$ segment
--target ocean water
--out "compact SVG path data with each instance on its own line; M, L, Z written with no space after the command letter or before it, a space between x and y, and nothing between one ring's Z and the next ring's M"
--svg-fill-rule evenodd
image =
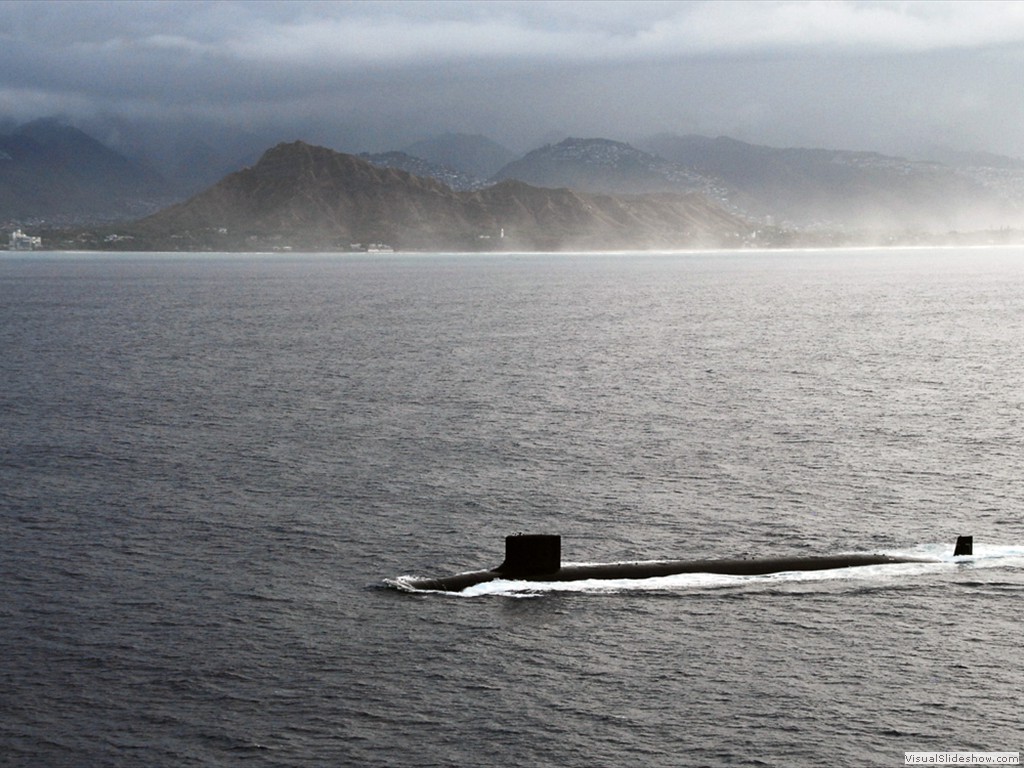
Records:
M649 254L289 256L8 254L0 259L0 759L4 766L896 766L908 750L1017 751L1022 749L1024 544L1024 248ZM682 576L653 580L560 584L494 582L458 595L400 592L385 583L404 575L445 575L500 563L505 535L519 531L561 533L565 561L885 551L935 556L933 563L756 577ZM959 563L949 557L957 534L974 534L975 556Z

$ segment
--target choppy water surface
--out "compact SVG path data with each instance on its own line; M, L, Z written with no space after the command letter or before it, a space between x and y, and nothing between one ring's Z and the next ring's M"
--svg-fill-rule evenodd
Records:
M947 250L681 254L321 257L144 256L0 258L0 585L0 762L17 766L527 766L900 765L904 750L1020 750L1024 589L1024 250ZM764 577L680 576L646 582L482 585L465 595L409 594L384 587L384 579L490 567L500 562L505 533L561 532L566 561L877 551L926 553L946 562ZM977 557L962 565L948 558L957 533L974 533Z

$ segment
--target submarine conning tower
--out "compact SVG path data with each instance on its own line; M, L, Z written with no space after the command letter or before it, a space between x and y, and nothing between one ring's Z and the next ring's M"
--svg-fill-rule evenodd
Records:
M958 536L954 551L954 556L968 556L973 554L973 536Z
M558 572L561 567L561 536L554 534L514 534L505 537L505 561L495 569L504 576L517 577L539 576Z

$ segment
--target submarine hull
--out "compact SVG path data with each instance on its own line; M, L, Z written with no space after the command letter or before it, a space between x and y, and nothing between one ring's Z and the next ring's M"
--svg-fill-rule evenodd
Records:
M467 572L447 577L403 580L403 584L414 589L452 592L497 579L542 582L561 582L594 579L643 579L691 573L738 575L761 575L797 571L810 571L921 562L939 562L934 559L871 554L849 554L843 555L744 559L677 560L567 565L545 573L514 573L503 567L487 570Z

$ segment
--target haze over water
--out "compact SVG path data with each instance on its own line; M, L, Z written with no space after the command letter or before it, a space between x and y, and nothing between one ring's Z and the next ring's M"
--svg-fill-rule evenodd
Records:
M1020 602L1024 589L1023 391L1024 251L1010 248L648 254L306 256L10 254L0 260L0 358L4 377L0 485L0 755L12 766L289 766L900 765L905 750L1020 750ZM506 533L561 532L565 561L895 550L937 556L939 563L767 577L681 577L658 581L564 587L493 584L468 595L407 594L383 584L400 574L441 575L498 564ZM967 565L950 562L953 540L973 533L976 555Z

